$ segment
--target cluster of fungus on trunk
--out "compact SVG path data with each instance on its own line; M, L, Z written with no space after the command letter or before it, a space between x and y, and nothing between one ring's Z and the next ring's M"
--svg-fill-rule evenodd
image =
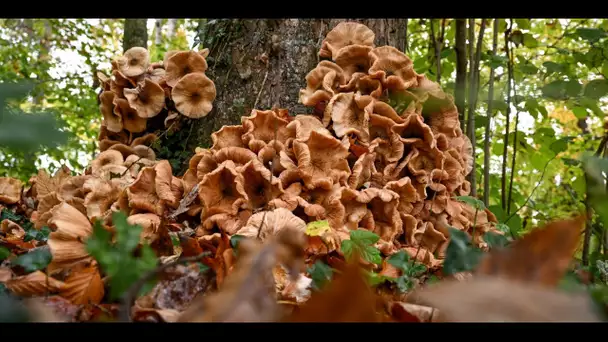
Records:
M308 223L327 219L334 237L346 237L351 229L368 229L381 237L377 245L386 256L403 249L432 267L440 265L448 243L449 226L475 233L474 240L481 244L483 234L492 229L496 220L485 211L477 213L467 205L456 200L455 196L468 195L470 186L464 177L472 170L471 143L459 128L458 115L452 97L443 92L438 85L415 72L411 59L393 46L374 46L374 33L363 24L343 21L327 34L319 53L322 60L306 77L306 88L300 91L300 100L304 105L323 109L320 113L309 115L288 113L284 110L253 110L239 125L227 126L212 134L213 146L208 149L199 149L182 179L186 192L198 185L198 196L188 216L201 219L196 233L204 235L221 230L228 234L241 234L264 237L281 227L265 227L279 215L288 221Z
M152 133L157 134L167 129L178 130L181 118L197 119L208 115L213 108L212 104L216 96L215 84L206 76L208 49L197 51L168 51L163 61L151 62L148 50L141 47L134 47L112 61L111 77L98 71L97 76L102 88L99 98L99 108L103 118L102 131L99 137L101 151L105 151L112 144L132 145L132 141Z

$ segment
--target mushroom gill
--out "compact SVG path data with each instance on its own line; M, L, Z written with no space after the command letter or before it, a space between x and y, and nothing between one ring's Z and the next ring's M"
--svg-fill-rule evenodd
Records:
M165 93L161 86L149 79L146 79L134 89L124 89L124 96L128 101L130 106L137 111L140 118L151 118L159 114L165 106Z
M177 110L183 115L193 119L196 119L207 116L213 107L213 102L216 97L216 88L214 83L203 73L199 72L184 75L175 85L171 92L171 96Z
M167 52L166 62L165 66L166 72L166 84L171 87L176 87L177 83L184 77L193 73L204 73L207 69L208 65L204 57L200 54L194 51L173 51L173 53Z

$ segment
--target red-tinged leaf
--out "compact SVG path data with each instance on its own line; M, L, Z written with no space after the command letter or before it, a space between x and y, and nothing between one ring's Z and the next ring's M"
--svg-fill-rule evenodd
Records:
M199 255L204 252L203 251L203 250L199 244L199 242L194 238L182 236L180 236L179 239L180 245L182 249L182 253L181 256L184 257L190 257Z
M354 144L351 144L349 149L353 154L357 158L364 154L369 152L369 149L363 146Z

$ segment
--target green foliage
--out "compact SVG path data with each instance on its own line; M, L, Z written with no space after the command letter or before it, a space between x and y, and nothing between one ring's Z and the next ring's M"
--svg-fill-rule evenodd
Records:
M486 209L485 208L485 204L480 200L476 198L469 196L457 196L456 199L457 200L464 203L468 204L474 208L481 211Z
M2 261L6 259L11 255L10 250L2 246L0 246L0 261Z
M413 279L419 277L424 274L427 270L423 264L415 263L415 261L410 259L409 255L404 251L400 251L392 255L387 261L402 272L401 276L397 278L392 280L397 286L398 290L402 292L406 292L412 289L414 284Z
M97 221L94 226L93 235L86 242L87 250L99 263L104 272L109 276L110 282L110 297L113 299L118 299L139 279L145 274L157 266L157 259L152 249L148 245L144 245L139 251L139 257L134 256L134 252L140 243L141 226L128 224L126 215L121 212L117 212L112 215L112 219L116 232L116 242L112 244L112 233L107 230ZM142 294L150 290L155 285L151 282L142 287Z
M319 260L317 260L312 266L307 269L307 272L310 276L312 280L312 288L317 291L322 289L324 285L330 281L332 277L333 273L333 269L331 267Z
M443 272L446 275L450 275L461 272L469 271L474 269L480 261L483 251L478 248L471 245L471 240L467 233L452 227L450 227L450 241L446 251L446 255L444 263Z
M350 233L350 240L344 240L341 244L341 250L347 259L350 259L355 253L368 262L376 264L382 264L382 258L378 249L372 245L379 241L379 236L367 230L359 229L361 230L352 230Z
M44 247L42 248L37 248L25 254L23 254L18 257L10 262L14 265L18 265L24 268L26 273L30 273L39 270L43 270L50 263L52 259L52 255L49 248Z

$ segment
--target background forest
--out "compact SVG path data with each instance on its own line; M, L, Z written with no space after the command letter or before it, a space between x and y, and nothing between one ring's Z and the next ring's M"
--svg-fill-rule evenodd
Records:
M594 195L592 186L603 182L603 161L593 160L586 171L581 159L588 154L603 155L606 143L604 117L608 107L608 19L359 19L376 33L377 45L394 45L412 59L415 71L440 84L444 91L453 96L460 115L461 127L474 146L474 171L467 177L471 184L471 196L476 197L496 216L501 230L516 236L533 227L583 211ZM188 128L166 137L156 150L158 158L168 159L176 174L183 174L196 147L210 147L210 134L224 125L236 124L253 109L287 108L292 115L311 111L298 103L299 90L305 86L305 76L319 61L317 51L322 39L339 20L141 19L1 19L0 27L0 101L25 94L25 90L9 88L7 84L17 82L32 91L19 102L19 112L0 112L0 128L0 177L15 177L25 182L42 168L52 174L65 164L75 173L81 173L98 152L97 141L102 119L97 98L102 90L96 72L110 74L111 60L133 46L144 46L149 50L151 61L162 61L167 51L209 48L207 75L215 82L218 96L208 117L187 122ZM582 257L584 265L606 251L608 236L599 210L600 218L590 221ZM399 99L395 99L391 106L399 108Z

